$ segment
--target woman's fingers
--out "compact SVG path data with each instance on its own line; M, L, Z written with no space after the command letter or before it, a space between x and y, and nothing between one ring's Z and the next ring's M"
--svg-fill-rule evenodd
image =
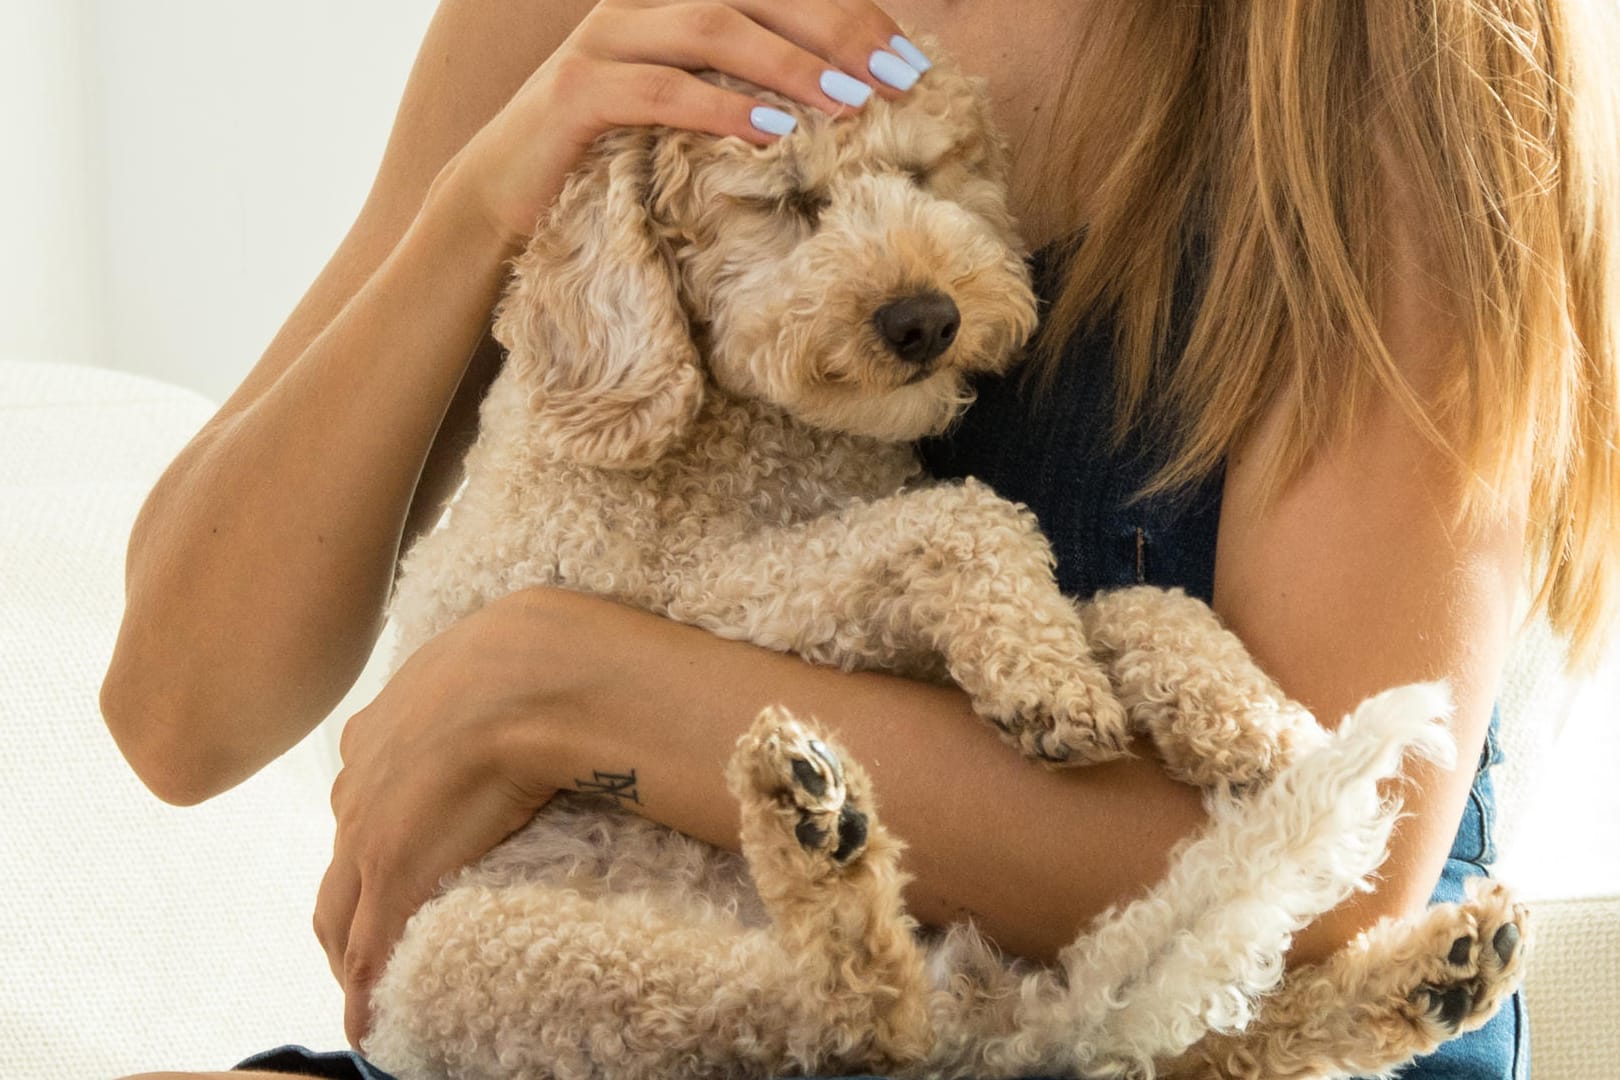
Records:
M867 0L601 0L502 110L468 143L447 168L455 198L467 198L514 247L527 238L592 142L611 128L661 125L768 145L797 126L794 117L748 91L717 86L696 74L715 70L831 113L864 106L874 93L898 98L929 64L899 33L894 21Z
M343 980L343 965L354 911L359 898L361 885L359 874L353 863L335 848L333 858L319 886L312 922L316 937L326 955L332 974L341 984Z
M711 84L686 71L674 67L616 62L571 61L555 71L559 97L570 93L573 81L588 82L590 90L575 97L587 102L588 113L580 117L583 142L609 127L663 125L721 136L734 135L762 146L783 132L773 132L756 124L757 110L767 108L757 98ZM772 110L790 123L792 119L778 110Z
M884 16L881 24L847 14L826 3L801 5L704 2L675 4L648 10L615 13L588 26L580 44L587 53L607 59L693 71L712 70L727 73L831 113L864 104L874 89L893 95L909 87L918 73L890 49L897 32Z
M384 881L362 889L355 910L343 963L342 983L345 996L345 1033L352 1046L359 1047L369 1027L371 995L395 943L402 936L405 924L418 905L419 899L406 899L397 888L398 881Z
M736 0L736 7L753 20L867 82L885 96L896 97L915 81L915 76L930 65L926 58L903 35L903 31L885 11L866 0L854 0L784 3L773 0Z

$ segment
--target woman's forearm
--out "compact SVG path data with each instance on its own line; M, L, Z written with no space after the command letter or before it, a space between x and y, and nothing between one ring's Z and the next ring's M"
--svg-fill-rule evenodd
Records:
M497 750L529 787L615 792L628 809L730 851L738 848L738 811L722 775L737 740L766 704L780 704L819 721L872 776L882 822L909 846L902 864L915 877L905 895L915 917L934 925L970 918L1004 949L1029 957L1051 957L1109 907L1136 898L1164 878L1172 849L1207 821L1198 792L1170 779L1145 747L1141 756L1100 766L1053 771L1024 759L976 715L962 692L876 673L846 674L587 596L536 589L512 598L527 611L524 637L554 643L533 656L541 680L564 688L545 695L544 720L512 725L517 735ZM1320 962L1402 902L1402 888L1355 896L1296 934L1289 964ZM1398 829L1394 844L1398 856L1414 839Z
M127 564L127 611L102 696L109 727L143 779L171 801L192 802L233 785L296 741L343 695L374 642L395 570L400 539L428 452L485 326L504 274L507 242L448 198L431 197L391 252L355 295L273 380L252 377L165 473L143 508L130 542Z
M546 783L566 789L617 786L631 808L672 828L734 851L738 844L737 806L724 785L723 769L735 743L764 705L777 703L821 722L872 775L883 823L909 845L904 866L916 877L906 896L915 916L934 924L970 918L1004 947L1025 955L1050 956L1106 907L1134 896L1164 876L1169 850L1205 819L1197 792L1170 780L1151 757L1068 771L1051 771L1023 759L974 714L962 692L878 674L851 675L594 600L556 594L553 605L570 609L554 617L593 652L585 668L594 671L557 712L556 740L523 753L547 772ZM626 785L632 777L637 803L629 803Z

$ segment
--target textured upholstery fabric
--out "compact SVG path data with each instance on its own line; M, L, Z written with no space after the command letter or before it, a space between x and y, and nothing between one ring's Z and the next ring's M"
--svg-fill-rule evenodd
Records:
M291 1039L341 1045L341 1003L309 927L312 898L331 846L326 793L330 765L316 747L298 749L239 788L196 809L168 808L147 792L126 766L101 722L96 695L120 619L124 546L136 511L163 466L211 413L212 405L191 394L120 373L55 365L0 364L0 880L5 881L0 930L0 1072L9 1078L103 1078L143 1069L226 1067L253 1051Z
M1537 1080L1611 1080L1620 1073L1620 1026L1615 1015L1620 1006L1620 894L1601 898L1536 901L1537 950L1527 978L1526 1001L1530 1011L1534 1069Z

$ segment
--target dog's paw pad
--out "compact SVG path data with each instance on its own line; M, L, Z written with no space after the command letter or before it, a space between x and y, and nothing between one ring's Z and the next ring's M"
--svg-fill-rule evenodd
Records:
M830 846L830 856L834 862L842 865L859 855L865 846L868 833L867 815L847 804L839 811L833 832L829 833L819 815L805 813L794 828L795 836L803 848L812 852L826 852Z
M1473 995L1467 987L1459 985L1443 990L1434 987L1426 991L1430 1000L1429 1011L1446 1029L1457 1031L1473 1004Z
M797 721L788 720L764 742L764 751L781 791L786 792L795 804L808 812L819 813L835 810L843 804L847 794L843 767L838 755L819 739L807 732Z
M1510 964L1522 938L1522 933L1517 924L1509 922L1500 927L1492 939L1492 946L1498 957L1500 963L1505 966Z
M801 847L810 852L827 854L836 864L843 865L858 856L865 847L868 830L867 816L850 802L844 771L837 754L822 741L812 736L792 741L781 748L793 780L781 793L799 812L794 834Z

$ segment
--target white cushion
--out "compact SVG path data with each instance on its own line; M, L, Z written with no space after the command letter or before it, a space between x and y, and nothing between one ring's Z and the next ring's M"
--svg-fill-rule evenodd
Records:
M160 471L214 409L197 395L110 370L0 362L0 878L7 883L0 943L0 1067L7 1078L109 1077L146 1069L223 1069L248 1054L289 1040L341 1047L341 1000L310 929L311 904L331 846L328 750L308 742L233 791L191 810L163 806L129 771L102 724L96 698L122 611L123 554L134 515Z

